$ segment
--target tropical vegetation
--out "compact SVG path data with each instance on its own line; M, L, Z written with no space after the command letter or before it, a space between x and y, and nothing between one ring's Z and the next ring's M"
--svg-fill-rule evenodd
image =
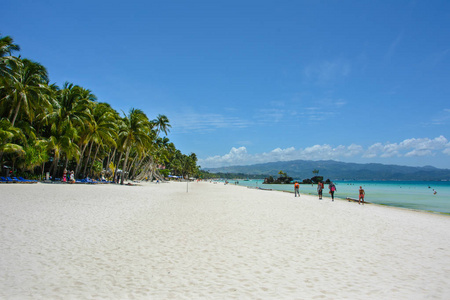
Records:
M181 153L167 137L171 127L169 120L165 115L159 115L154 119L149 119L141 109L133 108L127 113L120 114L107 103L99 102L93 91L67 81L61 87L50 83L49 75L45 67L37 62L14 55L21 50L10 36L0 36L0 163L3 175L10 170L17 176L24 175L33 178L42 178L47 171L53 179L60 178L65 170L73 170L76 178L93 177L104 177L123 183L126 178L139 180L156 178L161 179L169 174L183 177L195 175L199 172L196 155L192 153L188 155Z

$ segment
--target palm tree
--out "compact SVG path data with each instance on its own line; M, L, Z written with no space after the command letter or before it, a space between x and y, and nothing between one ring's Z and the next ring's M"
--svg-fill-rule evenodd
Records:
M13 38L9 36L4 36L6 37L0 37L0 57L11 56L13 51L20 51L20 46L16 44L14 44Z
M69 159L78 158L80 153L80 148L75 142L79 136L78 133L86 131L85 124L90 125L92 117L90 111L92 103L96 97L88 90L70 83L66 82L61 90L57 91L55 106L52 113L48 114L44 119L47 124L51 124L51 134L49 144L54 153L53 170L53 176L55 176L57 171L59 160L62 154L66 154L66 164Z
M16 44L15 45L13 40L10 36L6 36L4 37L0 37L0 76L2 76L8 74L10 70L10 65L15 62L17 58L12 56L12 52L15 51L20 51L20 47Z
M14 64L11 65L11 74L0 77L0 93L3 97L0 99L1 105L9 109L8 119L11 121L13 127L19 114L21 112L32 122L35 114L33 110L39 106L50 107L51 105L48 95L48 77L47 70L40 64L27 59L23 59Z
M165 137L155 141L162 131L167 137L171 127L168 117L160 114L151 122L141 110L133 109L122 118L106 103L96 103L96 97L91 91L67 82L60 88L54 84L50 85L47 70L39 63L13 56L20 48L10 36L0 36L0 166L5 157L13 163L17 160L23 170L34 170L37 165L42 166L42 173L48 161L53 161L50 170L55 178L60 160L65 158L66 167L75 160L77 173L84 166L85 170L101 170L105 161L107 166L123 164L121 183L123 184L125 172L129 171L130 177L138 176L159 175L156 166L159 162L183 175L195 172L198 168L196 154L184 155Z
M152 120L152 124L157 128L157 134L158 136L160 132L164 132L167 137L168 132L170 132L169 128L173 127L169 124L169 118L168 120L167 116L159 114L156 119Z
M152 139L151 138L152 134L151 133L150 124L148 119L144 112L138 109L133 109L130 110L129 114L123 117L124 126L120 130L119 135L119 139L121 143L121 150L125 152L125 158L122 169L121 180L122 185L124 181L124 175L128 161L130 152L133 146L138 147L144 147L150 144Z
M47 152L48 146L48 141L43 139L39 139L37 140L31 142L33 143L28 142L28 145L24 149L25 153L23 158L21 162L22 169L27 170L33 171L36 167L41 166L41 177L43 176L44 170L44 165L49 159L48 150Z
M3 166L3 156L5 153L26 154L22 146L18 144L13 142L16 138L17 139L24 141L25 137L20 129L13 126L10 121L5 119L1 119L0 122L0 166Z
M103 103L95 103L92 113L93 113L92 118L90 137L92 144L98 144L94 155L93 162L95 162L100 148L102 146L108 145L114 147L118 146L115 141L117 138L117 128L115 115L115 111L111 108L109 104ZM92 170L93 164L91 162L89 174ZM87 156L90 157L91 153Z

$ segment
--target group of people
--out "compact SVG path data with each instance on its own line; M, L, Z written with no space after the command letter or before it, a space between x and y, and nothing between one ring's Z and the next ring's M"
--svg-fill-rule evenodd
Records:
M329 192L330 196L331 194L332 201L334 201L334 194L336 190L336 187L334 183L330 181L329 186L328 184ZM322 195L324 187L324 183L322 182L318 182L317 189L319 200L322 200ZM363 205L364 203L365 192L361 185L360 187L359 192L359 198L358 202L360 205L362 201ZM295 197L300 197L300 194L299 189L300 185L296 180L294 184L294 189Z
M69 174L69 178L68 180L67 175L68 171L65 169L64 168L63 177L63 182L75 183L74 173L73 169L72 172L71 170Z

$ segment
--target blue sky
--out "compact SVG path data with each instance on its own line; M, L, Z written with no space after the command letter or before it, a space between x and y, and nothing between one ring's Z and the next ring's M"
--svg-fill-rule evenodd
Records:
M168 137L184 153L196 152L201 166L206 167L299 159L319 160L324 159L363 163L373 162L417 166L431 165L450 169L450 1L155 1L5 1L1 2L0 34L12 36L21 47L21 56L40 62L48 69L51 80L61 86L66 80L92 90L101 102L109 102L117 111L141 108L151 119L160 114L167 115L173 127Z

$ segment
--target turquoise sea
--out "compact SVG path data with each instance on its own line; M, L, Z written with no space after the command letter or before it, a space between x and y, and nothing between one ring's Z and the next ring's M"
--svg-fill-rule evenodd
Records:
M334 197L344 199L348 197L358 199L358 190L361 185L366 193L365 201L369 202L384 205L450 214L450 181L441 181L437 182L423 181L418 182L416 181L334 181L337 189ZM239 185L284 191L289 191L293 192L294 188L293 185L275 185L263 184L263 180L252 180L246 181L242 180L228 180L229 184L233 184L237 181ZM317 185L310 185L300 184L300 194L317 195ZM323 196L329 198L328 189L328 185L325 185Z

